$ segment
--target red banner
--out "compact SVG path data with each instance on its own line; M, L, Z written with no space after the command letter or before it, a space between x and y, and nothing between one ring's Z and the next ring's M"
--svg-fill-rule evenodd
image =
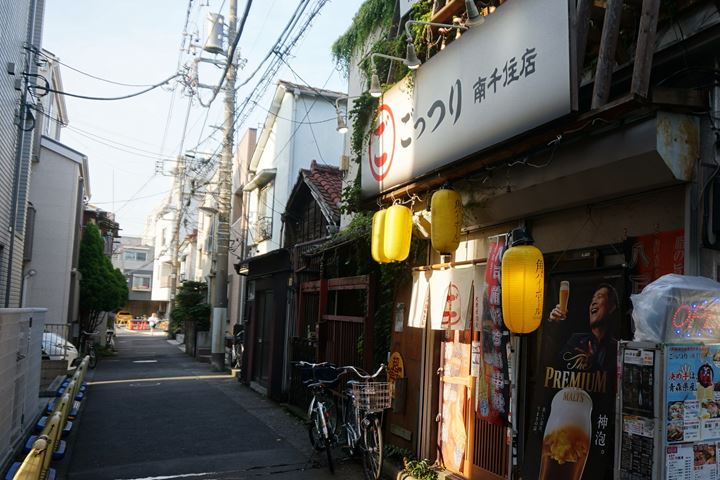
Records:
M684 274L684 229L677 230L663 232L631 238L630 264L631 274L631 294L640 293L645 286L663 275L673 273Z
M509 390L509 376L508 361L506 353L509 335L505 334L506 330L503 324L501 298L501 263L506 239L498 237L498 241L490 246L488 256L485 273L484 291L482 296L483 306L479 329L481 333L479 371L476 388L477 394L477 401L476 408L478 417L490 423L501 425L507 425L510 405Z

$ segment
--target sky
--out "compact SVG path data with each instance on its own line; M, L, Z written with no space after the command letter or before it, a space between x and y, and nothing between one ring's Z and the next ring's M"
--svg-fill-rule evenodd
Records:
M173 159L215 131L211 126L222 124L222 92L213 102L209 112L195 101L191 107L184 142L182 134L189 98L173 83L130 99L115 101L95 101L66 97L69 125L61 131L61 142L85 154L89 158L90 203L115 214L123 236L142 236L147 216L171 190ZM106 97L120 96L136 92L170 77L191 57L179 51L189 0L46 0L43 47L60 58L64 92L89 96ZM295 74L284 65L275 78L345 92L348 83L333 63L330 50L332 44L348 27L362 0L329 0L287 60ZM300 0L254 0L239 45L241 58L248 59L245 67L238 71L238 81L245 79L272 46ZM204 37L206 13L221 11L226 14L229 0L193 0L188 31ZM246 123L239 128L236 144L247 128L257 127L264 121L274 89L275 80ZM222 70L205 64L199 73L201 83L215 84ZM205 142L198 150L212 152L218 148L221 132L217 131L214 138ZM253 85L253 81L238 91L238 103L249 94ZM238 0L238 17L242 16L247 0ZM73 69L124 85L118 85L90 77ZM207 103L212 91L200 90L200 95ZM157 161L162 161L162 173L156 170Z

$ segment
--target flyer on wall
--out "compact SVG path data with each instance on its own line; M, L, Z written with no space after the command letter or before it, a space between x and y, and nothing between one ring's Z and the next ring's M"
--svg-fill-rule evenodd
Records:
M666 434L668 443L690 442L720 439L720 344L705 345L696 344L694 345L669 345L667 351L667 363L665 383L667 404Z

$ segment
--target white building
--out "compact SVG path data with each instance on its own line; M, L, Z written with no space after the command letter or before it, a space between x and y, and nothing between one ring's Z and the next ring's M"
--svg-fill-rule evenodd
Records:
M41 307L48 308L46 323L51 324L68 324L77 320L79 281L77 270L78 254L82 228L83 199L90 196L87 156L43 135L39 158L32 163L30 193L31 206L28 216L25 255L25 268L23 296L23 306Z
M242 189L249 194L247 209L248 229L246 243L246 257L261 255L280 248L282 244L282 221L281 216L300 169L308 169L313 159L320 164L339 166L344 139L336 130L336 101L347 97L343 93L307 87L280 80L278 84L256 147L249 164L250 179Z

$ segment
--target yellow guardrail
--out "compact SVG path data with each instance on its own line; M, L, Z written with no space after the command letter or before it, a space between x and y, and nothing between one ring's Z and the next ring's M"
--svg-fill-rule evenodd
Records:
M43 430L15 474L12 480L43 480L47 477L53 453L57 448L75 398L80 389L87 371L90 356L86 356L81 362L62 396L57 400L54 408Z
M41 436L35 441L31 450L14 476L12 480L36 480L42 478L44 463L45 465L45 457L52 457L52 451L49 447L49 443L47 438Z

